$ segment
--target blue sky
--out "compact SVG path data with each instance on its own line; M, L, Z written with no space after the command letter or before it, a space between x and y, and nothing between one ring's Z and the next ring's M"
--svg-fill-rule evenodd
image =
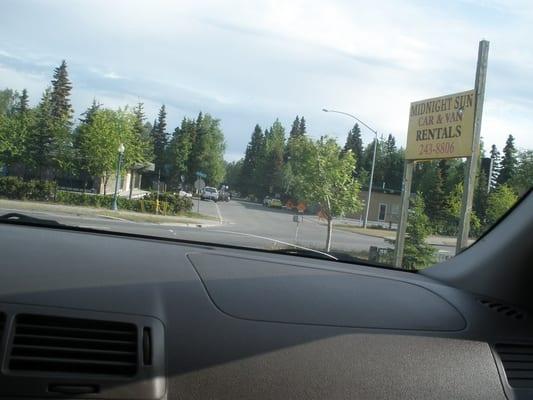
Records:
M227 143L226 159L233 160L241 156L255 124L267 127L278 117L287 128L296 115L305 115L311 136L336 135L342 144L353 121L340 115L322 113L323 106L353 113L383 134L394 133L400 145L405 145L409 102L470 89L473 85L478 42L484 38L491 42L482 134L487 147L495 142L501 151L508 133L514 134L518 147L533 149L533 45L533 2L496 0L443 2L411 1L279 1L45 1L3 0L0 17L0 88L28 89L32 102L36 103L50 80L53 68L66 58L74 87L72 98L76 114L82 113L94 98L111 108L143 101L149 118L153 119L161 103L167 105L169 132L185 117L193 117L201 110L221 119ZM364 141L371 141L371 133L363 131Z

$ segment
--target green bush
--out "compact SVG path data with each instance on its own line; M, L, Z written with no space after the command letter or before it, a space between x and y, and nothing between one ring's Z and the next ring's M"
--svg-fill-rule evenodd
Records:
M185 211L189 211L192 209L193 205L191 198L181 197L175 194L169 193L160 193L159 196L160 208L162 211L166 211L166 213L175 214ZM157 198L158 198L157 193L153 192L145 196L145 200L150 200L156 202Z
M0 197L4 197L10 199L28 200L47 201L52 200L56 191L57 187L56 183L51 181L41 181L33 180L25 181L18 177L9 176L7 177L0 177Z
M25 181L17 177L0 177L0 197L22 200L53 201L57 203L68 205L96 207L99 208L111 208L113 200L113 195L96 195L83 193L63 191L57 191L57 186L55 182L49 181ZM160 193L159 198L159 209L162 214L169 215L175 215L185 211L190 211L193 205L191 198L183 198L170 193ZM146 213L156 213L157 205L157 193L151 193L143 199L131 199L120 197L117 200L118 209Z

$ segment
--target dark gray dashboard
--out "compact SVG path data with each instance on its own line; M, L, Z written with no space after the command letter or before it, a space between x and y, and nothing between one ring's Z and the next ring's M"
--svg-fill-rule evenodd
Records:
M207 246L198 246L122 236L0 224L0 308L15 322L18 307L32 307L32 313L65 314L75 318L109 319L130 320L139 327L147 326L163 331L151 338L163 349L163 372L154 373L153 364L142 365L142 372L165 380L152 395L172 399L324 399L358 398L377 399L401 398L416 399L503 399L512 394L493 345L500 342L527 341L532 330L530 319L509 318L485 306L478 296L443 285L432 279L412 273L295 257ZM6 382L14 376L8 365L12 334L7 332L1 342L2 378ZM38 379L71 384L75 379L67 373L50 377L40 374ZM82 398L123 398L120 391L106 392L77 395ZM140 376L132 376L116 381L114 388L133 386ZM99 376L83 377L84 384L99 385ZM32 384L32 375L18 372L16 378L25 377L27 386ZM43 398L55 397L55 393L47 393Z

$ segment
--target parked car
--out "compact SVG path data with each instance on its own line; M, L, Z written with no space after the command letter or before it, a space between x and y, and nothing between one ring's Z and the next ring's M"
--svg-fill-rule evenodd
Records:
M275 208L282 208L282 203L280 199L276 198L271 198L268 196L266 196L263 201L263 206Z
M192 198L192 193L187 192L182 190L181 190L176 194L180 197L188 198Z
M280 199L274 198L270 200L269 207L274 208L282 208L282 203Z
M215 202L219 200L219 194L217 189L213 187L205 187L201 193L201 199L204 200L211 200L215 201Z

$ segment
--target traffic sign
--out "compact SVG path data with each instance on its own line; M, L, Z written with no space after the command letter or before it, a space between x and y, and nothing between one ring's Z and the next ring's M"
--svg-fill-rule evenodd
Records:
M206 174L200 171L197 171L196 174L196 176L203 178L206 178L207 176Z
M206 185L204 180L200 178L199 178L194 182L194 186L196 190L200 191L204 189Z

